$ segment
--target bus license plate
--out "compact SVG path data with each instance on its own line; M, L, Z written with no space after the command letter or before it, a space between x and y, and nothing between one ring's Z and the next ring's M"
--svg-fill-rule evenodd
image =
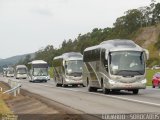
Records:
M130 84L126 84L125 87L130 88L133 86Z

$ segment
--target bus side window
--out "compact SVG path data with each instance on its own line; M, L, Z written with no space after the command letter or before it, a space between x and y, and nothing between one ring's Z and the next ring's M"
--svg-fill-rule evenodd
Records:
M101 55L101 61L105 68L108 73L108 60L105 59L105 50L102 50Z

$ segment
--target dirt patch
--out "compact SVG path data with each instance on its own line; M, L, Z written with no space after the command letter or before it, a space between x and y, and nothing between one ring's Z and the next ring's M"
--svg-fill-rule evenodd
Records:
M147 48L152 44L153 45L157 42L159 34L160 34L160 25L156 25L158 26L154 26L143 28L142 28L139 30L137 35L134 40L135 40L135 42L142 46L142 47Z
M12 111L16 116L17 114L18 120L83 120L83 118L79 115L69 112L61 108L59 108L50 103L46 104L45 101L38 99L31 95L28 96L28 94L31 94L25 91L21 90L22 94L17 96L18 97L12 97L9 99L5 99L6 102L8 106ZM71 114L73 115L70 115Z

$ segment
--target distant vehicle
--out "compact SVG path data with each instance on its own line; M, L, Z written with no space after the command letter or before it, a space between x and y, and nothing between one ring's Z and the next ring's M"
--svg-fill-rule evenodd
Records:
M48 66L47 62L46 62L42 60L35 60L33 61L29 63L27 63L31 65L30 73L29 74L30 78L30 82L40 81L41 82L46 82L50 79L48 73Z
M152 68L152 70L155 70L160 69L160 65L154 65Z
M84 63L83 70L83 82L85 86L88 86L88 91L92 92L95 91L100 88L103 90L103 93L108 94L111 90L114 91L126 90L134 92L132 93L134 94L138 94L140 88L141 89L145 89L146 87L146 80L145 76L146 60L148 59L149 55L148 51L142 48L130 40L123 40L117 39L119 40L111 40L105 41L98 45L86 48L84 51L83 58Z
M24 65L17 65L15 68L15 78L18 79L27 79L28 75L28 70L26 66Z
M159 72L155 74L154 75L152 79L152 86L153 88L158 87L160 88L160 72Z
M6 77L14 77L14 68L13 67L9 67L8 69L7 67L7 72Z
M64 86L64 87L68 85L72 85L75 86L79 85L83 85L82 76L82 71L83 59L82 61L83 57L82 54L78 52L70 52L68 53L64 53L63 55L55 57L53 60L54 71L54 75L55 79L54 77L56 84L56 86Z
M7 73L7 68L3 68L3 77L6 77Z

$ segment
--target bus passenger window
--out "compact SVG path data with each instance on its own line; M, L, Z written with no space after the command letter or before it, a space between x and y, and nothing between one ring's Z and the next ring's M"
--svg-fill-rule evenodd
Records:
M108 61L106 60L104 60L104 65L106 69L107 73L108 71Z

